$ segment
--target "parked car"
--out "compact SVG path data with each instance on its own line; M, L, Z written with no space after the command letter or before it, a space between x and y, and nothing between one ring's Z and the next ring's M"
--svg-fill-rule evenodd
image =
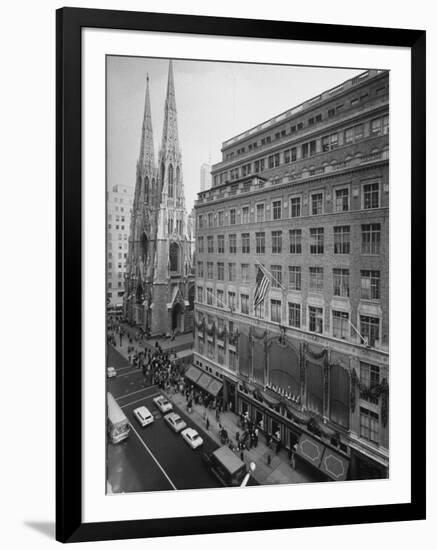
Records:
M185 428L181 433L182 436L185 441L189 444L192 449L196 449L197 448L203 444L203 440L196 430L192 428Z
M173 412L168 414L164 417L165 420L172 429L177 433L187 427L186 423L183 420L179 415Z
M159 396L154 398L153 400L155 404L159 409L164 414L172 410L173 406L163 395L159 395Z
M144 427L154 422L154 418L150 411L149 411L147 407L143 406L136 408L133 412L133 413L136 418L140 423L142 427Z
M116 377L116 373L117 375L115 368L111 366L110 366L108 367L107 368L107 377L109 378Z

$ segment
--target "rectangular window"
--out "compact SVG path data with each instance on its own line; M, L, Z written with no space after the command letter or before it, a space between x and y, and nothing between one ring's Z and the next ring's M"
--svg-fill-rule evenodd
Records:
M217 265L217 279L220 281L224 281L224 263L222 262L218 262Z
M379 415L374 412L360 406L360 436L365 439L375 443L379 443Z
M198 251L199 253L203 253L204 251L204 238L202 237L198 237Z
M244 314L249 314L249 295L245 294L240 294L241 306L241 313Z
M208 213L208 227L211 228L213 227L213 213Z
M381 226L378 222L374 224L364 224L361 226L362 232L362 250L361 250L363 254L380 254Z
M290 266L288 267L289 275L289 282L288 286L290 290L295 290L300 291L301 289L301 267L299 266Z
M338 212L344 212L349 210L349 190L348 188L344 188L342 189L336 189L335 192L335 211Z
M308 156L309 149L309 145L308 143L304 143L301 148L302 154L302 158L307 158Z
M323 333L323 309L318 307L309 306L309 331L321 334Z
M272 299L270 302L271 308L271 321L274 322L281 323L281 301Z
M224 213L223 211L219 211L218 214L218 226L220 226L220 227L224 225Z
M230 222L228 222L232 225L236 224L236 209L232 208L231 210L230 208L229 214L230 218Z
M288 325L296 328L300 328L301 326L301 306L300 304L292 303L288 303Z
M292 162L296 161L297 157L297 149L298 148L294 147L290 150L291 152L291 160Z
M248 233L242 233L241 236L242 252L243 254L247 254L250 253L250 234Z
M265 233L263 232L258 232L255 234L256 240L256 253L259 254L264 254L265 252Z
M224 254L225 250L225 246L224 235L218 235L217 240L217 249L218 253L223 254Z
M334 254L350 254L350 226L337 226L333 228L334 232Z
M310 228L310 254L324 254L324 228Z
M213 253L214 251L213 240L213 236L208 236L207 239L207 249L208 253Z
M281 288L282 284L282 266L280 265L272 265L271 267L272 281L272 288Z
M379 208L379 183L372 183L363 185L363 208L366 209Z
M338 146L338 133L334 133L328 136L324 136L322 139L322 152L325 152L336 149Z
M265 219L265 205L263 204L257 204L256 207L256 221L259 222L263 222Z
M367 300L380 300L380 271L376 270L361 270L361 298Z
M228 280L231 282L236 280L236 268L235 263L229 263L228 266Z
M259 303L258 304L255 308L254 313L255 313L255 317L262 319L264 318L264 301Z
M217 300L217 306L218 308L222 308L226 306L226 305L224 301L224 291L220 289L219 288L216 292Z
M388 115L386 116L384 116L382 120L383 132L384 135L387 135L389 132L389 119Z
M309 267L309 287L310 291L320 292L323 291L323 267Z
M214 266L213 262L207 262L207 278L211 280L212 278L213 280L213 266Z
M363 338L365 342L373 348L378 341L379 343L380 322L380 318L360 315L360 331Z
M350 292L349 283L349 269L333 268L333 292L334 296L349 297L349 290Z
M281 219L281 200L277 200L272 202L272 218L273 220L277 220Z
M236 296L235 292L228 291L228 305L231 310L235 310L236 308Z
M249 223L249 208L248 206L244 206L243 208L242 206L242 223L245 224Z
M323 193L315 193L311 195L311 215L318 215L323 214Z
M380 384L380 368L377 366L369 364L364 362L360 362L360 385L362 389L360 392L360 398L366 401L375 405L379 405L379 397L373 396L369 390Z
M203 278L204 276L204 266L203 262L197 262L198 271L197 275L199 278Z
M213 305L214 301L214 292L212 288L206 288L207 304L208 305Z
M229 351L229 366L230 370L235 371L236 371L237 368L238 358L236 351L230 350Z
M301 254L302 250L302 230L300 229L292 229L294 230L289 230L290 246L290 253L293 254Z
M223 365L224 365L224 347L220 345L218 345L217 348L217 358L218 364Z
M348 337L350 330L349 319L349 315L347 312L333 311L332 314L333 326L332 324L333 337L346 340Z
M291 157L290 150L285 150L284 153L284 163L289 164L291 160Z
M354 139L354 129L352 128L348 128L350 129L346 129L344 133L344 140L345 144L353 143Z
M292 197L290 200L290 216L293 217L300 217L301 215L301 197Z
M229 253L235 253L237 252L236 239L236 234L230 234L229 237Z
M381 134L382 130L381 119L379 118L371 121L371 126L370 131L372 136L378 136Z
M241 264L241 280L244 284L245 283L249 282L249 264Z
M271 233L272 237L272 253L282 253L282 231L274 231Z

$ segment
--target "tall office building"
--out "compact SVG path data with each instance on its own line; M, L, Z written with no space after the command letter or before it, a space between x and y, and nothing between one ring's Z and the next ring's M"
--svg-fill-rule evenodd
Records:
M211 186L212 181L211 174L211 168L210 164L203 163L201 166L200 173L200 191L205 191L205 190L210 188Z
M124 290L124 281L126 269L128 250L128 238L130 222L130 212L133 196L133 190L130 186L116 185L107 193L107 300L108 306L121 306L123 302Z
M299 456L329 480L387 478L389 462L388 390L389 380L389 79L386 71L369 70L222 143L222 161L212 167L213 188L199 193L196 205L196 245L195 366L187 373L194 383L205 375L214 380L214 391L239 413L247 412L266 434L278 434L283 446L296 448Z
M127 320L154 335L192 331L194 298L194 275L192 271L192 229L189 223L186 210L182 172L182 160L179 142L173 68L170 60L169 68L162 137L157 166L155 162L149 82L147 78L144 115L132 213L129 242L128 266L125 284L126 290L124 304Z

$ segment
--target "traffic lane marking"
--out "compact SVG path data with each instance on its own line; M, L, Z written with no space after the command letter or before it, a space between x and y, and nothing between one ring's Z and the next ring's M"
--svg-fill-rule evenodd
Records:
M154 385L144 388L140 389L125 395L119 396L120 397L116 398L116 401L129 397L133 395L141 392L146 391L146 392L152 389L155 390L157 386L158 385Z
M122 409L129 406L142 401L148 400L159 395L162 395L158 392L155 393L147 396L144 396L134 401L124 404L120 405L120 406Z
M170 484L173 488L175 490L177 490L177 488L164 469L151 451L132 424L132 422L129 422L131 428L138 438L144 447L155 462Z

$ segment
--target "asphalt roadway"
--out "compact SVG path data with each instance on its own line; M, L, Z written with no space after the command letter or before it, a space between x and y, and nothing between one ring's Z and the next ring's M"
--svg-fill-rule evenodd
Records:
M213 452L218 446L206 433L191 422L188 414L174 405L174 410L184 419L188 426L196 428L204 441L202 446L194 450L184 441L181 435L174 432L166 423L162 414L153 402L153 398L161 394L157 386L148 385L148 381L144 379L140 370L133 368L121 354L109 345L108 352L108 363L117 369L117 377L108 380L108 390L115 398L127 417L131 425L131 430L128 438L117 444L107 443L107 477L113 493L160 491L211 488L221 488L222 486L215 476L208 470L202 459L203 452ZM134 409L142 405L146 406L154 415L154 422L143 428L133 415ZM249 485L256 484L251 478Z

